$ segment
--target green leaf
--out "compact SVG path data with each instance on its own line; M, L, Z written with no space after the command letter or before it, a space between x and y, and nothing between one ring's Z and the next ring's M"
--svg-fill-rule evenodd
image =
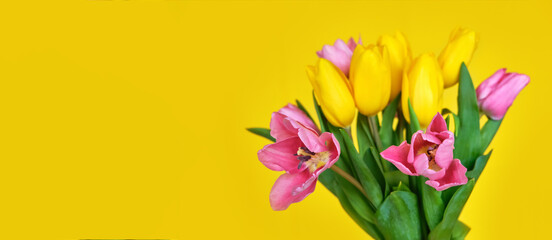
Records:
M322 111L320 106L317 102L314 92L314 90L312 96L313 96L313 100L315 108L317 114L319 119L319 123L321 132L327 132L328 130L328 122Z
M247 128L248 131L252 133L265 138L273 142L275 142L275 140L270 134L270 129L264 128Z
M381 205L376 212L376 222L384 236L386 240L411 240L422 239L421 232L421 227L419 217L417 199L416 195L413 193L405 191L394 191L389 195Z
M495 135L500 126L502 122L502 118L501 120L496 120L488 119L488 120L483 127L481 131L481 153L483 153L487 149Z
M460 77L458 91L458 115L460 124L455 127L458 128L458 134L455 145L454 157L460 159L463 165L470 171L473 167L475 159L479 156L481 147L481 141L479 121L479 111L477 103L476 92L471 78L466 66L463 62L460 71Z
M469 232L471 228L460 221L457 221L452 231L452 240L463 240Z
M359 180L369 199L373 206L377 208L383 200L382 188L378 181L373 174L366 164L363 160L363 158L353 158L352 161L353 168L355 169ZM362 157L365 155L370 153L365 152Z
M410 131L409 135L407 139L410 140L411 135L415 133L417 131L421 129L420 125L415 112L410 102L410 100L408 100L409 113L410 117L409 131Z
M429 239L432 240L450 239L452 235L452 231L462 210L472 191L475 184L475 179L470 179L467 184L460 187L454 194L450 200L446 208L443 216L443 220L433 229L429 235Z
M356 178L358 178L355 171L353 171L351 160L352 157L355 157L356 151L354 147L351 149L354 150L355 154L350 154L353 152L348 149L347 150L345 143L345 139L350 137L341 135L341 131L340 133L341 128L331 125L331 123L328 123L328 128L327 130L332 133L339 143L339 145L342 148L339 160L336 163L336 165L349 174Z
M451 114L449 116L452 115L454 122L455 127L454 132L455 136L459 135L458 134L459 125L460 121L457 114L456 114L449 109L448 108L444 108L441 113L443 116L447 114ZM447 123L447 126L450 131L450 126L448 121ZM448 118L448 116L446 117Z
M320 174L318 179L330 192L336 196L338 196L338 191L340 191L340 187L338 184L336 178L337 180L338 175L333 171L325 171Z
M397 170L393 171L389 171L384 173L385 177L387 183L392 186L396 186L402 182L403 183L408 182L408 175L405 174Z
M399 183L395 188L394 186L394 191L402 191L411 192L411 191L407 185L407 184L402 183L404 182L399 182Z
M421 190L421 195L423 206L424 213L428 226L430 230L434 229L437 225L442 220L445 206L441 197L441 192L436 190L432 187L424 183L428 179L424 177L419 177L418 179Z
M473 178L477 181L479 178L487 163L489 158L492 153L492 149L487 155L483 155L478 157L475 162L475 164L473 170L467 172L466 175L469 178Z
M383 168L381 164L381 159L379 154L375 148L376 147L370 147L370 149L366 151L364 155L363 154L363 159L378 181L382 187L382 191L383 190L385 194L389 193L389 186L386 182Z
M357 188L348 181L342 177L338 177L337 179L340 186L346 197L353 208L363 220L373 223L375 218L374 213L373 207L369 201L366 198Z
M383 110L382 117L382 125L379 132L383 147L383 149L386 149L393 144L393 121L394 120L397 109L398 104L400 100L400 94Z
M296 103L298 108L304 112L309 118L310 119L313 121L314 121L313 119L302 103L297 99L296 98Z
M368 122L367 117L359 112L357 118L357 139L359 148L359 152L363 152L370 147L375 146L374 142L369 132Z
M357 213L353 206L347 198L347 197L343 191L344 190L338 189L336 193L338 193L336 195L338 198L343 208L356 223L366 232L372 237L375 239L379 240L383 240L383 236L376 226L368 221L364 220L365 219L361 217L359 213Z

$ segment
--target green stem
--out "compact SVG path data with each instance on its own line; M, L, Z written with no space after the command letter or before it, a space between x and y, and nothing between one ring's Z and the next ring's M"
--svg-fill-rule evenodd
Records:
M329 168L332 170L336 173L341 176L352 184L368 199L370 199L360 183L353 177L343 170L337 166L335 165L333 165Z
M378 152L381 152L383 149L382 144L377 128L376 116L372 116L368 118L368 120L370 131L374 140Z

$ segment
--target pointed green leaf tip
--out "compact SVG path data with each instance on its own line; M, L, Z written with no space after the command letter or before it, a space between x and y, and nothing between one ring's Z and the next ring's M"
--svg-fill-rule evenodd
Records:
M275 140L270 134L270 129L264 128L247 128L248 131L252 133L265 138L273 142L275 142Z

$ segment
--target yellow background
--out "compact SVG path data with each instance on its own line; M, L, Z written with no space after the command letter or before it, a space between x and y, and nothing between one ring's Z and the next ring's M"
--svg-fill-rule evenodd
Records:
M452 29L457 26L470 27L481 34L481 40L470 69L476 85L500 67L530 75L532 80L513 105L492 146L496 149L461 218L473 228L467 239L544 239L550 234L551 161L549 155L552 75L550 71L552 7L550 2L523 1L461 2L414 1L366 2L296 2L278 1L258 2L118 1L88 0L31 2L10 0L0 2L0 239L155 238L180 239L366 239L365 233L350 220L337 201L322 185L306 200L282 212L271 211L267 195L279 173L268 170L257 161L256 151L269 142L244 131L245 127L268 127L271 112L298 98L312 110L311 90L304 67L316 61L315 51L339 38L362 37L365 43L375 42L379 34L401 30L407 35L416 55L426 51L439 52L444 46ZM446 91L446 105L455 109L455 92L455 88Z

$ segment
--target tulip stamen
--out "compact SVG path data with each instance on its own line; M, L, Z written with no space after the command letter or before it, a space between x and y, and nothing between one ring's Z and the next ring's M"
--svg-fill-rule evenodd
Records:
M430 146L425 153L427 155L429 163L428 164L430 169L437 171L441 170L441 169L440 165L439 167L435 160L435 156L437 151L438 145L433 145L435 146Z
M316 153L311 151L305 147L300 147L295 155L299 161L298 169L301 169L302 165L305 163L310 172L314 172L315 171L326 164L329 160L329 152L327 151Z

